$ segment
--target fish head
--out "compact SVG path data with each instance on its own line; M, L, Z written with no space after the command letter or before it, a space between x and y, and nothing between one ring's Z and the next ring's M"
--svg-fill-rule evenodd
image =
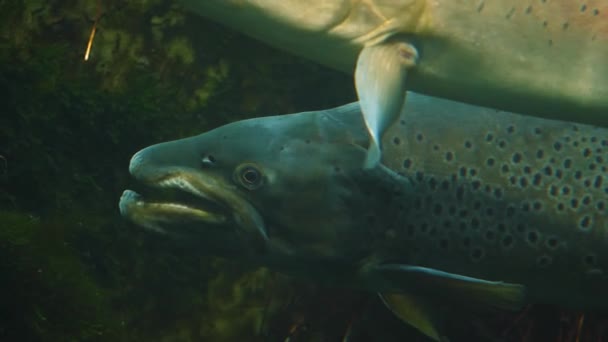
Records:
M130 190L125 191L120 203L121 214L136 223L160 232L185 237L193 241L203 240L212 245L224 244L236 253L249 249L258 252L325 258L357 253L366 246L365 229L355 229L365 221L365 212L378 210L367 203L366 183L372 188L373 181L361 183L360 179L368 138L360 116L360 108L356 103L329 110L252 119L232 123L197 136L150 146L136 153L130 162L130 173L140 182L166 195L163 201L150 200Z

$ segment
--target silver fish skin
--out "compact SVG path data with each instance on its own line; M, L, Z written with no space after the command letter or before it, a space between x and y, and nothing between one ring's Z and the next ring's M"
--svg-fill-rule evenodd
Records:
M608 122L608 62L608 3L598 0L581 2L565 0L538 1L436 0L380 0L358 1L329 0L180 0L184 7L203 17L222 24L283 50L305 57L346 73L353 73L360 51L387 37L408 36L420 52L420 59L408 80L408 89L421 93L526 114L606 126Z
M385 293L415 293L418 298L440 298L442 302L489 303L495 307L515 309L525 303L549 303L571 308L608 309L608 260L608 172L608 131L603 128L520 115L409 93L410 106L384 136L385 151L381 165L367 170L359 167L366 156L368 138L357 102L329 110L244 120L223 126L195 137L155 145L138 152L131 161L130 173L144 184L184 192L193 198L185 202L175 200L153 201L126 190L120 203L122 215L138 224L169 235L184 237L191 243L219 249L222 255L272 267L281 271L335 284ZM441 340L436 330L417 327L436 340Z

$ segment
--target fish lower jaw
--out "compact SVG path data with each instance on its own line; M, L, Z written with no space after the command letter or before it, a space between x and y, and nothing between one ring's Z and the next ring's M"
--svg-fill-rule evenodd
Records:
M167 233L166 227L176 224L207 223L205 224L219 225L227 222L227 217L222 213L210 210L205 208L192 206L188 204L173 202L151 201L147 201L139 194L131 190L125 190L122 195L119 202L119 207L121 215L136 224L151 230L162 233Z

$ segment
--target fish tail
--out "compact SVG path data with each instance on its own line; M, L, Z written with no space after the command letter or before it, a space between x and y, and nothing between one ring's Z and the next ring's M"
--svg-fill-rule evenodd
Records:
M368 149L366 159L364 163L364 169L370 169L376 167L380 162L382 155L381 149L380 145L376 139L372 138L370 142L370 145Z

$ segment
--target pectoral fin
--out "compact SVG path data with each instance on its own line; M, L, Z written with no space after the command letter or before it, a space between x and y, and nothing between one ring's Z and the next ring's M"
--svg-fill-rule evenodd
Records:
M412 326L427 336L436 341L445 341L440 332L439 317L437 306L425 299L425 298L406 293L384 293L386 294L378 294L384 303L398 318Z
M409 291L428 296L438 297L449 300L458 300L484 307L511 310L521 309L525 303L525 289L523 285L507 283L496 281L489 281L460 275L423 267L397 264L376 265L373 271L391 283Z
M389 39L380 43L364 47L358 58L355 73L355 84L365 122L371 139L364 167L371 168L377 165L381 158L381 146L380 141L383 134L400 115L406 96L405 82L408 70L415 66L418 55L416 48L412 45L399 39Z

